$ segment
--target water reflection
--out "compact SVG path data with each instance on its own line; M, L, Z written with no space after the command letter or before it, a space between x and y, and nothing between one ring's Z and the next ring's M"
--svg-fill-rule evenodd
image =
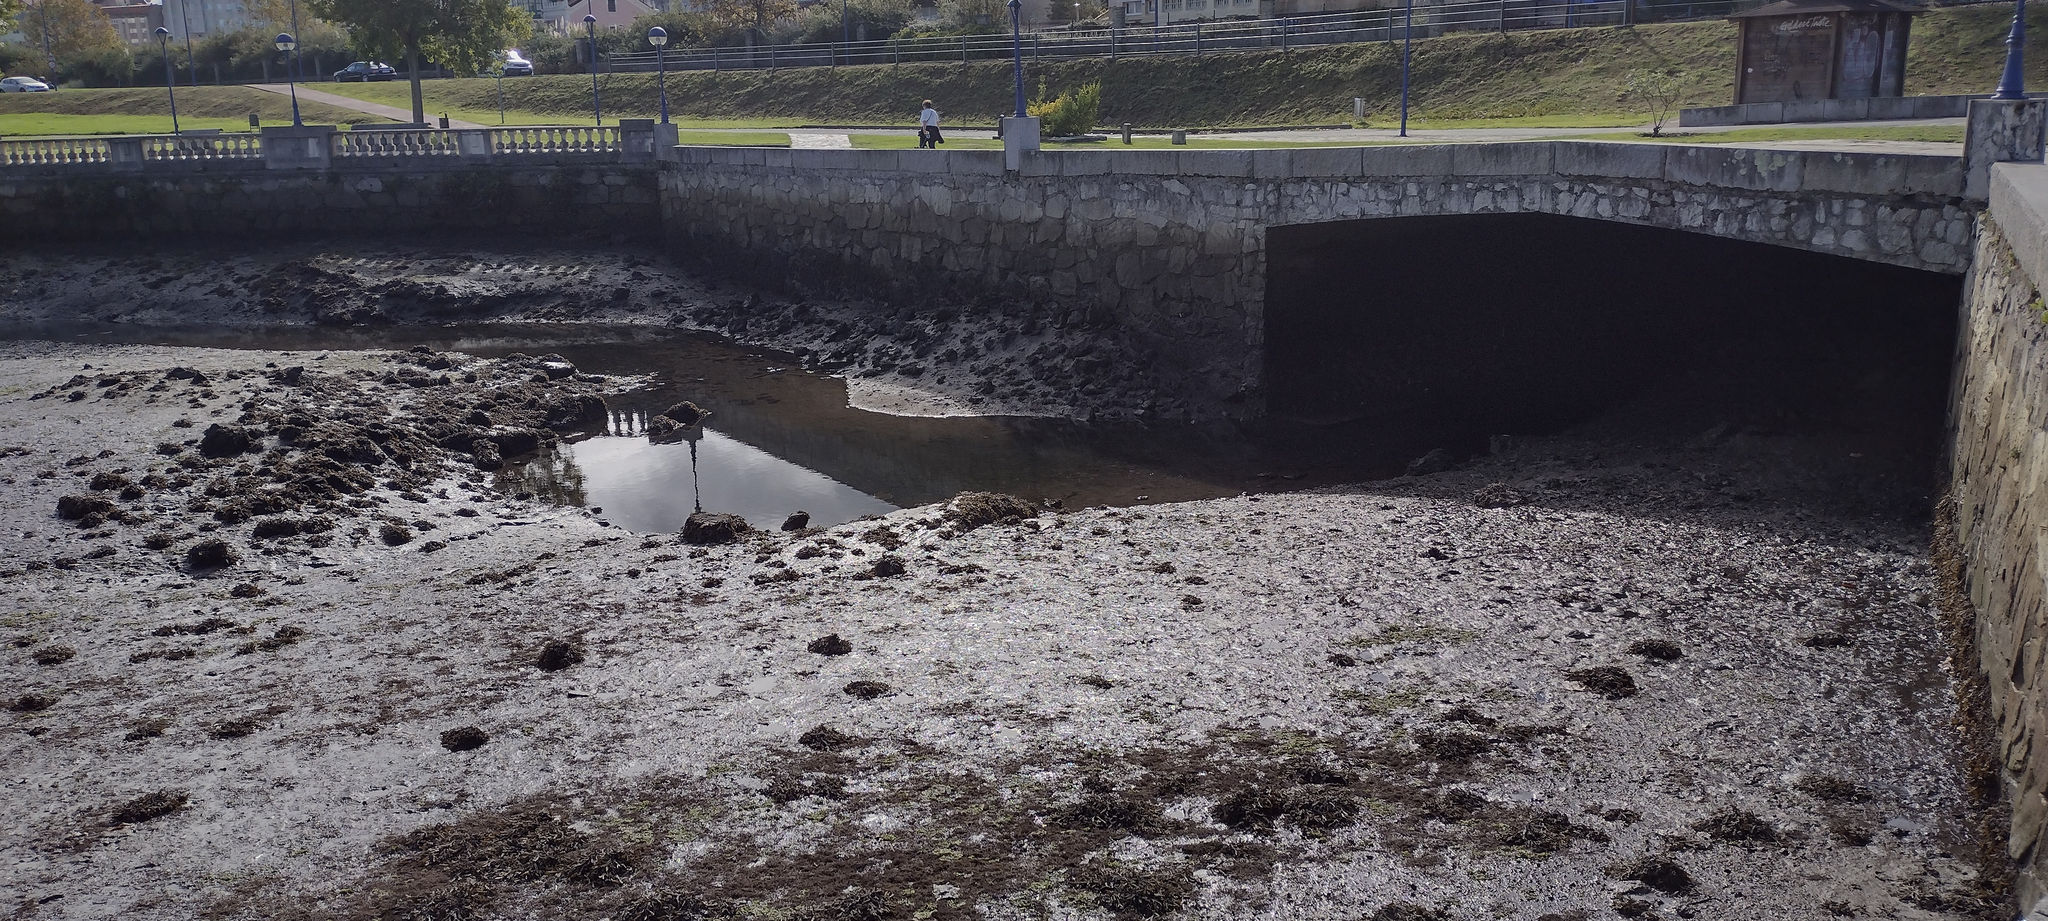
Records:
M692 512L706 509L740 515L758 527L773 528L793 511L808 511L813 526L829 526L862 517L897 510L897 506L862 492L817 471L789 461L703 424L684 428L673 442L656 442L646 437L648 411L615 411L604 432L548 450L507 469L499 478L505 489L527 491L554 502L600 508L605 519L634 532L677 532Z

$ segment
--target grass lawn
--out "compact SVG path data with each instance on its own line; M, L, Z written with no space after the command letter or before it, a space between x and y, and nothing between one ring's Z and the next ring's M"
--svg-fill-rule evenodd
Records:
M1411 116L1408 125L1411 130L1442 130L1484 128L1569 128L1628 127L1645 125L1649 121L1644 115L1636 113L1609 113L1605 114L1581 114L1484 118L1419 118ZM1368 118L1360 127L1394 129L1400 126L1398 112L1392 116L1376 115Z
M504 82L504 125L548 125L589 123L591 110L590 85L586 77L545 76L533 78L514 78ZM423 104L430 119L444 113L455 119L491 126L500 125L500 111L496 105L499 81L494 78L459 78L422 81ZM405 109L411 108L410 84L401 80L381 83L326 83L309 85L309 89ZM658 97L647 101L635 93L605 94L610 81L628 79L627 75L600 75L599 98L604 104L605 124L616 124L619 118L658 118ZM750 129L798 127L804 120L789 118L699 118L672 116L672 122L683 128ZM542 94L551 104L547 109L523 108L521 102L530 97L529 89L546 83L548 92Z
M171 125L168 96L163 88L113 88L109 89L67 89L50 93L0 95L0 135L21 136L68 134L169 133ZM291 120L290 98L242 86L208 87L179 87L176 94L181 127L248 131L248 115L257 114L264 125L289 125ZM305 122L320 124L385 124L386 120L354 111L303 101L301 109Z
M791 143L789 134L774 132L717 131L701 131L683 130L678 132L679 144L697 146L718 146L789 147Z
M1804 127L1796 126L1763 126L1718 132L1687 132L1680 130L1655 138L1639 134L1607 134L1566 136L1555 139L1657 142L1681 144L1726 144L1785 141L1828 140L1872 140L1953 143L1963 143L1965 128L1961 125L1912 125Z

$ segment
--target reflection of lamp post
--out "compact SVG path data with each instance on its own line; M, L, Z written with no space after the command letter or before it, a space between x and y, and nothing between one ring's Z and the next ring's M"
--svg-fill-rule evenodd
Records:
M684 427L682 434L683 439L688 443L691 461L694 511L703 512L698 474L698 461L697 444L704 436L704 430L701 419L697 423Z
M657 52L658 78L661 123L666 124L670 122L669 110L665 90L665 45L670 41L664 28L656 26L648 30L648 40L655 48Z
M290 88L293 108L293 123L295 127L302 127L303 123L301 119L299 105L296 96L295 79L291 71L289 61L298 44L295 38L289 33L279 33L274 42L276 48L287 54L287 70L288 84Z
M2006 100L2022 100L2028 98L2024 89L2023 63L2025 34L2024 9L2025 0L2015 0L2015 10L2009 33L2006 39L2007 55L2001 80L1992 98Z
M173 133L177 134L180 130L175 100L175 77L171 60L168 56L168 47L167 42L170 32L167 28L160 26L154 31L160 42L160 52L163 54L171 116L173 120Z
M583 19L587 29L593 93L593 105L595 122L598 127L602 127L601 106L599 91L597 69L597 47L595 41L595 31L596 17L592 14L587 14Z
M1021 49L1020 16L1021 4L1020 0L1008 0L1008 4L1013 34L1013 70L1015 85L1015 117L1024 118L1027 114L1022 70Z

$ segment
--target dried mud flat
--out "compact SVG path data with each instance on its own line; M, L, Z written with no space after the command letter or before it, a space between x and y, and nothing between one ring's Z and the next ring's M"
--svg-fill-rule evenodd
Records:
M9 807L0 835L0 908L23 918L791 919L1038 918L1590 919L1995 918L2005 907L1978 870L1980 806L1964 790L1926 530L1836 500L1855 468L1816 443L1746 436L1655 450L1586 437L1534 440L1438 473L1341 489L1122 509L1047 510L984 494L822 530L751 530L719 544L631 533L496 489L493 460L572 430L625 381L588 375L546 357L488 360L422 351L290 353L19 342L0 346L0 663L0 777Z

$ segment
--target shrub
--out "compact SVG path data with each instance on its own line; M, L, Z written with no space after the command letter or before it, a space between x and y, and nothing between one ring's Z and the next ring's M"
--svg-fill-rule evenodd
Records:
M1093 82L1048 101L1044 99L1045 89L1041 82L1040 101L1030 105L1027 110L1030 115L1042 118L1042 134L1053 137L1085 135L1096 125L1100 108L1101 82Z

